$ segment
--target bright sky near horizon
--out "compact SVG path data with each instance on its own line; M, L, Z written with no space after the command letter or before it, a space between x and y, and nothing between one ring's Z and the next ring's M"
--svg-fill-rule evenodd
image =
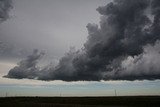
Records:
M93 82L83 81L73 82L55 81L44 81L25 79L19 80L15 79L3 78L3 76L7 74L7 72L16 65L8 63L0 63L1 72L0 77L0 97L5 97L7 93L7 96L115 96L115 90L117 91L117 95L119 96L130 95L160 95L160 80L152 81L107 81Z

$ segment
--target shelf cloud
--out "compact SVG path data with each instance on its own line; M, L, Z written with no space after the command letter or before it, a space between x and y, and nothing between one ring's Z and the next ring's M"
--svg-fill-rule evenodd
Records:
M18 65L9 71L9 73L4 77L21 79L23 78L43 80L53 80L76 81L89 81L112 80L151 80L160 79L160 66L159 68L160 60L160 0L115 0L104 6L98 7L97 10L101 15L100 25L90 23L86 26L88 30L88 36L87 40L81 50L76 50L72 48L60 59L58 64L55 68L53 65L49 65L44 68L37 67L38 60L45 54L42 52L37 51L39 50L34 50L33 54L29 56L24 60L20 61Z

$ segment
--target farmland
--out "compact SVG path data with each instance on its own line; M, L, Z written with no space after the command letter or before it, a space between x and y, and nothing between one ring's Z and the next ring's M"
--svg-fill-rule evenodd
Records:
M1 97L0 100L0 107L159 107L160 103L160 96L116 96L114 97Z

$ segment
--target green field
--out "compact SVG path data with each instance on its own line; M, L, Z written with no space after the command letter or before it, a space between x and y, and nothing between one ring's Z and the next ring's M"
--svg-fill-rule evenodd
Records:
M115 97L1 97L0 100L0 107L160 107L160 96L119 96Z

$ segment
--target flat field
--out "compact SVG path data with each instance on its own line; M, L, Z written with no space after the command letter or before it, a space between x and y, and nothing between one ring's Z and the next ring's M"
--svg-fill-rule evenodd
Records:
M160 96L118 96L114 97L1 97L0 100L0 107L160 107Z

